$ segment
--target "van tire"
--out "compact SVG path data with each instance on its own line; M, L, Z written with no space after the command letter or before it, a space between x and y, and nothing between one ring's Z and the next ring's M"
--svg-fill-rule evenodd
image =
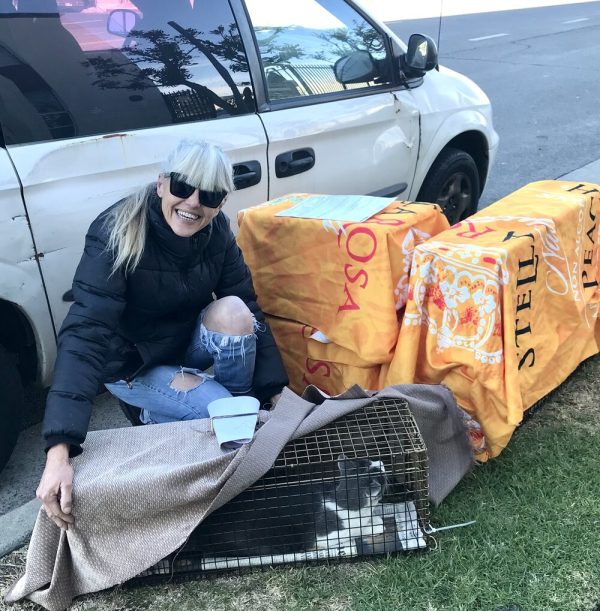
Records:
M24 409L24 393L21 378L16 365L16 357L0 345L0 470L5 466L9 459L17 440L20 430L21 416Z
M417 201L438 203L442 208L451 225L469 216L477 211L480 193L480 183L478 169L473 157L465 151L449 147L443 150L430 168L417 197Z

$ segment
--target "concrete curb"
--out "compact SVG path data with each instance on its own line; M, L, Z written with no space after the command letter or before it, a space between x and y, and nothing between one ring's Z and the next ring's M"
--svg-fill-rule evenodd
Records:
M600 160L597 160L586 165L580 168L558 177L557 180L564 180L586 182L591 182L596 184L600 184Z
M0 516L0 531L2 535L0 542L0 557L1 557L28 543L42 503L37 499L33 500L6 514Z

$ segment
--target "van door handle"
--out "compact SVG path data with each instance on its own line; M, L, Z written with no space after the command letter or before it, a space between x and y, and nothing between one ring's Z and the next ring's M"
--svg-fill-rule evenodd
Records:
M250 187L259 183L261 179L262 174L260 162L255 160L235 164L233 167L235 189L238 190Z
M303 148L279 154L275 160L275 166L276 176L279 178L291 176L310 170L315 165L315 154L313 148Z

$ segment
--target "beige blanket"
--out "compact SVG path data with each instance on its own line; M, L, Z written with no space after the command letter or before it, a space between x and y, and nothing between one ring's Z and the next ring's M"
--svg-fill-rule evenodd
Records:
M269 469L284 446L291 439L303 436L348 413L371 403L375 397L406 398L426 441L430 462L430 490L433 501L437 503L457 484L472 464L470 447L452 394L443 386L408 385L388 388L370 397L356 386L342 397L324 400L315 389L308 388L305 401L286 388L275 410L260 414L264 424L259 428L252 444L229 452L220 449L206 419L90 433L85 444L85 452L74 460L74 526L65 532L56 527L41 509L34 529L29 547L25 574L6 592L5 601L13 602L26 597L50 610L57 611L67 608L75 596L104 589L134 577L180 547L195 527L211 512L252 484Z

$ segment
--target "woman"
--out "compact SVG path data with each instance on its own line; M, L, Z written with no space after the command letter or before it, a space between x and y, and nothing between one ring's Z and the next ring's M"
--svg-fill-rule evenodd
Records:
M72 471L68 457L79 454L86 434L94 398L101 383L124 402L141 408L140 419L148 424L207 417L206 405L214 399L239 394L253 394L262 402L275 402L288 380L277 348L258 305L249 272L222 209L228 194L234 189L231 163L221 149L207 143L184 141L170 154L157 180L103 212L91 225L86 237L85 248L73 281L74 302L61 328L53 383L48 396L43 427L48 459L37 493L51 519L63 529L73 522L71 493ZM202 371L213 364L214 379Z

